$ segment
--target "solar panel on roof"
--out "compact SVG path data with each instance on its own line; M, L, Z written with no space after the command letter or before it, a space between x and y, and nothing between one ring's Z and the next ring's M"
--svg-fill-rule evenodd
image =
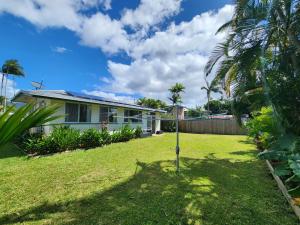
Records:
M74 97L78 97L87 99L96 100L105 101L105 99L101 97L90 95L82 93L75 92L71 91L67 91L68 94L74 96Z

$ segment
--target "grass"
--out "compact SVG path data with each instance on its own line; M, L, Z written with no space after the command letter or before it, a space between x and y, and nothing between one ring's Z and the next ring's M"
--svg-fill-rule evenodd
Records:
M130 225L139 224L239 224L243 225L276 224L298 224L297 220L267 171L265 163L256 159L256 152L253 145L249 144L244 136L229 136L186 134L180 134L181 148L180 175L175 174L174 157L175 134L166 134L161 136L135 140L125 143L114 144L101 148L85 151L78 151L37 158L28 158L20 154L16 147L9 145L0 150L0 224L12 224L16 223L33 224L126 224Z

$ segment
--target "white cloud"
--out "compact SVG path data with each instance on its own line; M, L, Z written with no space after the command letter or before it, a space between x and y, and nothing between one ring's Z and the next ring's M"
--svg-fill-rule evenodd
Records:
M126 9L123 11L123 15L121 19L122 23L125 25L131 26L133 29L143 28L147 30L150 26L156 25L160 23L165 19L176 14L180 11L180 7L182 0L141 0L139 5L135 10L130 9Z
M56 46L58 47L51 48L53 52L59 53L62 54L68 51L68 49L64 47L62 47Z
M112 20L108 15L104 15L101 13L97 13L90 17L86 18L83 22L82 27L79 32L78 32L81 38L81 42L86 45L93 47L99 47L105 52L111 53L115 53L121 50L127 50L129 47L129 42L126 31L122 27L121 23L116 20Z
M203 75L203 69L211 51L216 44L224 39L224 34L215 35L217 28L230 19L233 14L233 5L227 5L217 11L209 11L196 16L190 21L183 22L179 24L172 23L163 31L160 25L173 16L180 12L182 0L141 0L139 6L134 9L124 9L121 16L120 20L113 19L98 10L93 14L84 12L91 8L100 6L106 10L111 9L111 0L16 0L0 1L0 12L6 12L25 19L41 28L52 27L63 27L73 31L79 36L82 44L92 47L100 48L103 52L110 54L126 53L132 61L128 65L108 60L108 69L113 78L102 82L106 83L103 89L96 89L94 94L116 98L128 98L128 96L116 95L111 92L134 94L141 94L148 97L153 97L167 100L168 88L176 82L182 82L187 87L183 100L186 105L198 105L205 102L205 93L200 89L204 84ZM66 51L62 47L58 52ZM130 33L127 27L131 28Z
M205 92L200 89L204 84L204 67L212 50L217 43L223 40L225 34L215 35L216 29L231 18L233 13L233 6L227 5L216 12L210 11L194 17L190 22L183 22L177 25L172 24L164 31L156 32L154 36L136 43L130 50L130 56L133 57L133 62L127 65L110 61L108 63L109 70L112 75L114 80L111 87L112 92L118 90L127 93L140 93L145 96L159 98L167 101L168 93L168 88L176 82L182 82L186 87L186 91L183 96L184 104L189 106L203 104L206 100Z
M118 94L111 92L106 92L99 90L87 91L89 90L82 90L83 93L96 96L102 97L106 99L117 101L126 102L124 103L129 103L133 104L135 101L134 97L128 95L124 95Z

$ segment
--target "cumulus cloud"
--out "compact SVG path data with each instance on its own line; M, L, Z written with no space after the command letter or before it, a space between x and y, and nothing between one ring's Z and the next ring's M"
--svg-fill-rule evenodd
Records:
M213 48L216 44L224 39L225 34L221 34L215 35L216 29L232 17L233 9L232 5L227 5L217 11L210 11L194 17L190 22L183 22L177 25L172 24L164 31L158 31L151 37L137 43L130 50L129 55L133 58L133 62L129 64L123 64L111 61L108 62L109 71L112 75L114 80L111 87L113 91L117 90L132 94L137 93L147 96L167 100L168 94L168 88L176 82L182 82L186 87L186 91L183 96L184 103L188 106L203 104L206 100L205 92L200 88L205 85L203 69Z
M82 24L82 28L78 32L81 38L81 43L93 47L99 47L105 52L111 53L115 53L121 50L127 50L129 47L129 42L126 31L122 27L121 23L119 21L111 19L108 15L104 15L101 13L97 13L92 16L84 20Z
M203 69L214 46L225 38L225 34L215 35L217 28L230 19L233 14L233 5L226 5L217 11L209 11L196 16L191 20L177 24L170 22L166 29L162 29L161 24L169 22L172 16L180 13L182 0L141 0L139 5L134 9L123 9L120 19L114 19L105 13L98 10L94 13L85 13L89 8L101 6L105 10L111 9L111 0L12 0L8 1L0 1L0 12L6 12L25 19L41 28L48 27L63 27L73 31L79 36L81 44L98 48L109 55L121 53L127 55L131 62L126 65L116 61L108 60L108 69L112 77L109 82L102 80L103 90L97 89L91 93L104 96L109 93L113 99L121 97L112 93L140 94L146 96L167 100L169 87L177 82L181 82L187 87L183 99L184 103L188 106L205 103L205 92L201 91L204 81ZM60 52L65 52L65 49L56 49ZM126 100L128 96L120 96Z
M180 11L180 7L182 0L141 0L139 6L135 9L126 9L123 11L123 15L121 19L122 23L131 27L135 29L143 28L147 30L152 26L161 23L164 19L176 14Z

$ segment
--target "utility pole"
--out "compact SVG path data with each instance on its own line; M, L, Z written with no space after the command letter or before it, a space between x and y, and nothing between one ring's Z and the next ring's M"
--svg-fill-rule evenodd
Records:
M176 172L179 173L179 154L180 150L179 143L179 128L178 130L179 123L179 119L178 104L176 104Z

